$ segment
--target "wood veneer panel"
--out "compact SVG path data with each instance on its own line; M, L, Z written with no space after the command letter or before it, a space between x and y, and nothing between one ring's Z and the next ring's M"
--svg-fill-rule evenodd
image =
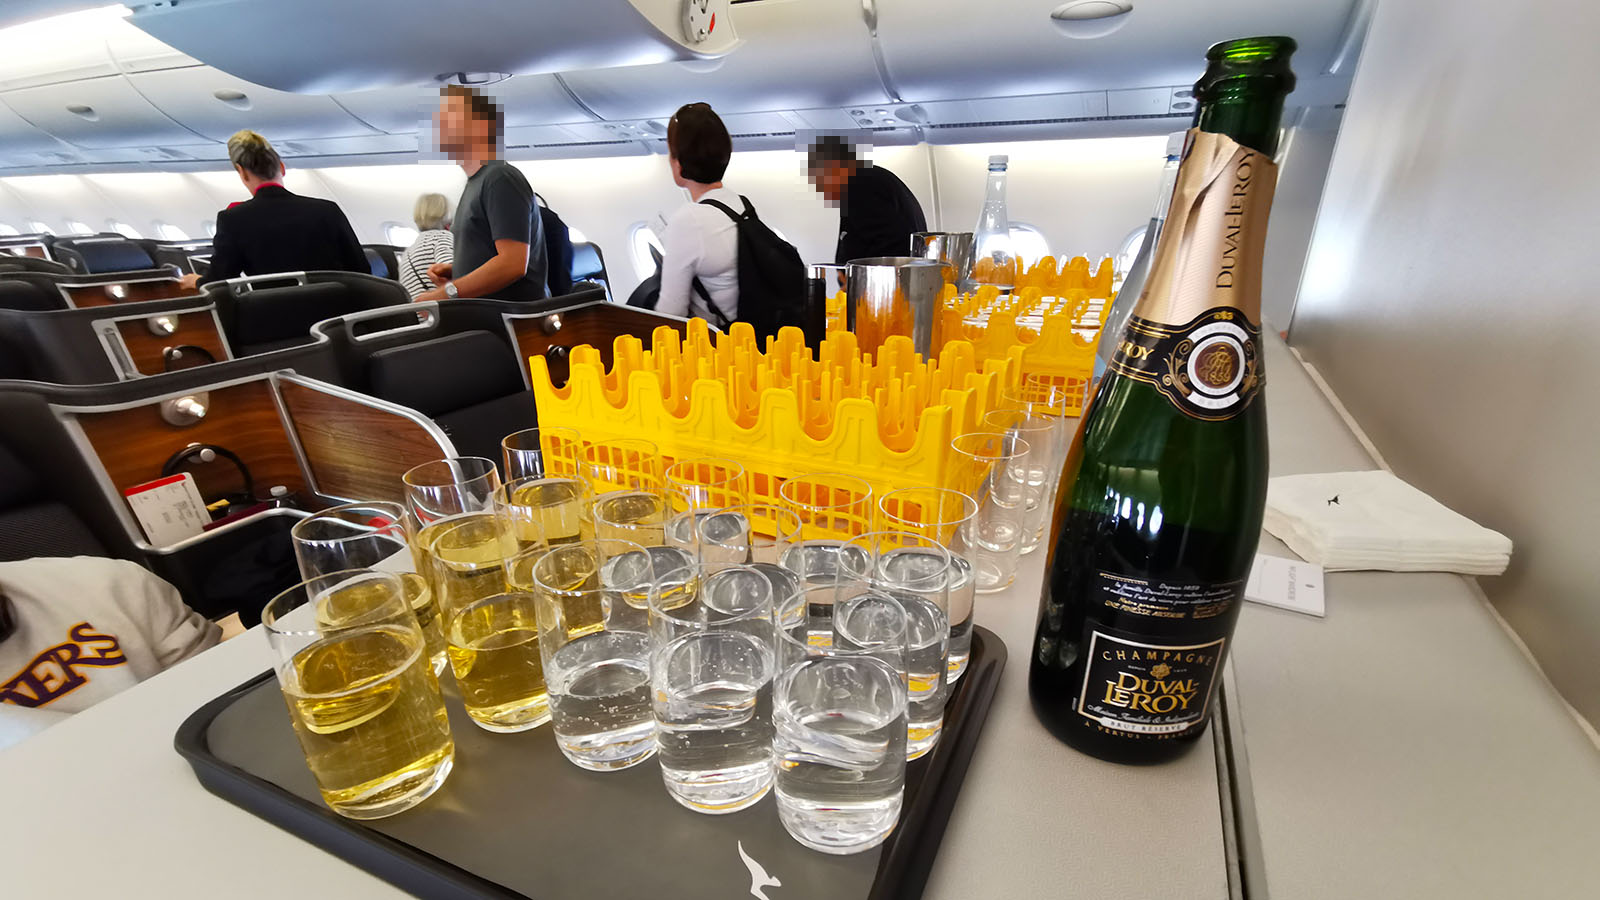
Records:
M612 342L618 335L629 334L638 337L646 349L650 348L652 331L662 325L672 326L682 334L687 326L685 322L634 307L604 302L597 302L557 313L562 318L562 328L553 334L546 334L542 327L547 315L510 319L517 344L519 362L526 374L527 358L536 355L545 355L550 364L551 380L558 386L565 383L568 374L565 357L558 359L546 355L552 346L570 348L583 344L589 344L599 349L604 363L609 369L612 363Z
M119 494L126 488L158 478L163 464L172 454L195 442L220 445L236 453L252 472L258 497L265 496L273 485L284 484L294 493L304 494L307 486L274 399L270 381L266 378L209 391L208 415L194 426L175 427L160 417L159 401L127 409L76 413L77 419ZM241 490L242 480L230 462L222 459L209 463L192 462L182 470L192 472L203 497L210 501L223 493Z
M165 315L176 321L177 329L172 335L154 335L147 326L145 318L117 321L116 325L136 369L140 374L151 375L166 372L164 354L165 348L181 345L194 345L209 351L217 362L229 359L213 313L208 310ZM194 361L184 360L183 368L193 367Z
M107 281L90 285L62 285L74 304L80 308L112 305L149 300L165 299L196 295L196 291L186 288L176 279L154 281L124 282ZM118 297L112 294L112 287L121 287L124 296Z
M318 489L325 494L357 500L404 500L401 476L413 466L450 455L421 424L407 417L300 384L284 382L279 385Z

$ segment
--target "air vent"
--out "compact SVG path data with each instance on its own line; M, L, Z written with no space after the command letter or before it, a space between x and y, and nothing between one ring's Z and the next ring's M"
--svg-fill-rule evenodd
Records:
M98 122L100 117L93 107L79 104L73 104L66 107L67 111L87 121L94 122Z
M314 155L317 151L301 143L285 141L278 144L277 146L289 155L300 156Z
M959 129L1032 125L1044 125L1077 123L1093 121L1122 121L1189 118L1185 113L1165 113L1163 114L1128 115L1069 118L1002 120L940 124L926 126L932 129ZM880 131L893 129L873 129Z
M608 141L570 142L546 143L539 143L524 145L519 145L529 149L570 148L616 146L635 144L635 141L621 140Z
M165 148L138 148L140 152L150 159L160 161L185 160L192 160L197 158L181 151Z
M236 110L249 111L252 107L252 103L248 95L240 91L228 89L221 89L213 92L213 97L227 106Z

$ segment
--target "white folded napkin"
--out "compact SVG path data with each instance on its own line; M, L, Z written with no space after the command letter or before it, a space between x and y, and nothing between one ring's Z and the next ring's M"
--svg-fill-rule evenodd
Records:
M1330 570L1445 571L1476 575L1501 574L1509 563L1512 544L1506 536L1477 524L1384 470L1287 476L1270 479L1264 527L1303 558Z

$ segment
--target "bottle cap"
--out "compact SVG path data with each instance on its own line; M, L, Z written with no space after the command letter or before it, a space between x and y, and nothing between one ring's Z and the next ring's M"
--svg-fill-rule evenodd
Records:
M1003 169L1007 167L1009 156L1002 154L1000 155L993 155L989 157L988 164L990 169L998 168Z
M1187 135L1187 131L1180 131L1169 134L1166 149L1166 156L1169 158L1176 158L1181 157L1184 145Z

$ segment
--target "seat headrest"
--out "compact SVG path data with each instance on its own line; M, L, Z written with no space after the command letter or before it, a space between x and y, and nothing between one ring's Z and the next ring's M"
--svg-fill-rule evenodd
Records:
M136 242L126 239L106 239L80 240L62 238L56 241L54 246L58 254L65 255L74 264L72 268L87 274L118 272L155 268L156 264L146 249ZM81 270L71 256L74 252L81 260Z
M370 274L380 277L388 277L388 266L382 255L375 250L369 247L363 247L363 252L369 266Z
M603 264L595 244L584 242L573 242L573 257L571 270L572 278L574 282L601 275L603 271Z
M0 509L18 506L36 499L41 495L39 480L35 473L4 445L0 445Z
M0 274L0 309L36 311L66 309L67 305L60 292L46 287L30 279L10 277Z
M344 284L336 282L324 282L254 290L239 295L233 300L235 337L241 344L257 344L275 342L301 337L309 338L311 326L321 320L344 315L365 308L361 295Z
M468 331L419 343L379 350L367 362L371 393L383 399L415 409L430 417L445 414L522 391L525 387L516 356L502 339L487 331Z

